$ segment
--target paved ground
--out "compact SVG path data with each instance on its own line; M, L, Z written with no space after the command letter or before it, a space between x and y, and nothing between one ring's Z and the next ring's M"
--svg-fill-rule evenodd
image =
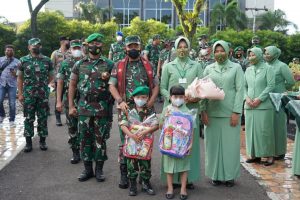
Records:
M122 190L118 188L119 174L117 159L117 146L119 141L116 123L114 124L108 144L109 159L106 163L104 169L107 179L105 183L97 183L95 178L83 183L78 182L77 177L82 171L82 163L75 165L70 164L69 161L72 151L68 148L67 141L66 124L62 127L56 127L54 117L52 114L49 119L49 129L50 135L47 141L49 146L49 150L45 152L39 150L38 145L38 138L35 138L33 143L34 151L28 154L21 152L16 156L16 158L0 171L0 199L11 200L64 200L70 199L74 200L85 199L100 199L104 200L117 199L165 199L164 194L166 190L165 184L161 182L159 178L160 166L160 154L156 147L154 151L152 163L152 169L153 175L151 182L157 193L154 197L139 192L138 197L128 197L128 190ZM237 184L234 188L218 187L211 186L207 177L204 177L204 169L203 140L201 139L201 166L202 180L196 183L196 190L189 191L189 199L222 200L264 200L269 199L264 188L255 181L256 177L254 177L242 168L241 177L237 180ZM175 199L179 199L179 190L177 189ZM157 139L155 145L157 148Z

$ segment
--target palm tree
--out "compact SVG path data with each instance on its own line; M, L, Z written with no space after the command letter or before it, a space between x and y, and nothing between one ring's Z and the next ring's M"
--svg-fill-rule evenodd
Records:
M269 30L281 32L286 33L288 29L286 28L291 25L292 26L296 29L298 28L297 25L286 19L286 15L285 12L279 9L274 11L269 11L260 15L257 16L258 21L259 25L258 28L261 30Z
M235 0L228 2L227 0L225 4L219 3L217 3L213 8L213 10L211 14L211 19L210 28L211 32L215 32L217 30L221 30L225 28L230 28L234 29L238 31L247 28L247 22L248 20L245 14L240 9L237 1Z
M107 9L102 9L96 6L96 4L92 1L94 0L89 0L91 1L87 3L81 2L75 5L75 12L76 10L79 14L79 19L84 20L86 20L92 23L104 23L108 20L109 12L110 12L109 8Z

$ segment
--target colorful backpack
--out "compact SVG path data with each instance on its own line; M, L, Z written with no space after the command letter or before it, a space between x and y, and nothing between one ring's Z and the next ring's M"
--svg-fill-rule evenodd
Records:
M181 112L176 111L166 118L160 137L159 144L160 152L163 154L178 158L182 158L189 154L188 149L190 145L193 132L193 123L192 116Z

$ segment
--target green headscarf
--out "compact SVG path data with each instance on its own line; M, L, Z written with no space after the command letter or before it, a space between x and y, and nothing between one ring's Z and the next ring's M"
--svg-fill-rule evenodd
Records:
M176 51L177 57L182 60L182 59L185 60L188 58L190 49L190 41L185 37L180 36L180 37L177 38L175 42L175 46L174 46ZM179 44L182 40L186 42L187 46L187 49L178 49L179 45Z
M257 47L252 47L254 48L248 49L247 54L248 56L250 52L253 52L256 56L257 61L256 64L262 62L263 60L263 53L261 49Z
M281 54L281 50L275 46L269 46L264 49L266 54L267 52L270 56L270 59L269 60L267 59L266 61L269 63L273 61L278 59ZM266 59L266 57L264 58Z
M215 42L213 46L213 52L215 56L215 60L220 64L224 63L228 60L229 50L229 46L227 42L222 40L218 40L220 41ZM217 46L221 46L225 51L226 56L225 57L221 54L220 56L216 56L215 51L217 47Z
M175 49L177 49L180 41L183 40L187 43L188 47L189 50L190 48L190 40L189 42L188 38L181 36L179 37L175 40L175 46L174 44Z

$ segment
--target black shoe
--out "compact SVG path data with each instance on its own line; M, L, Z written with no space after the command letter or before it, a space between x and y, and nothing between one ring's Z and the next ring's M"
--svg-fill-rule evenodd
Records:
M30 137L26 137L26 145L24 149L24 152L27 153L32 151L32 138Z
M136 196L137 194L137 184L136 179L130 179L130 183L129 196Z
M211 183L213 186L218 186L222 184L222 182L218 180L212 180Z
M75 164L79 163L81 159L80 158L80 154L79 149L73 148L72 147L73 156L70 161L72 163L70 164Z
M186 194L180 194L180 200L184 200L188 199L188 195Z
M173 199L175 197L174 193L166 193L165 195L166 199Z
M105 177L103 173L103 169L104 161L98 161L96 162L95 173L96 179L98 182L102 182L105 181Z
M155 195L155 192L152 187L148 179L147 181L143 181L142 186L142 191L147 193L149 195Z
M48 148L48 147L45 140L46 140L46 137L40 137L40 141L39 142L40 148L42 151L46 151Z
M195 188L194 184L192 183L187 183L186 188L190 190L194 190Z
M56 117L56 126L62 126L61 117L60 113L55 113Z
M234 180L228 180L230 181L225 181L225 186L228 187L233 187L235 185Z
M127 165L125 164L120 164L121 179L120 180L119 184L119 188L123 189L127 189L129 186L127 175L128 171L127 173Z
M282 155L276 156L273 158L276 160L284 160L285 156L285 154Z
M261 158L257 157L255 158L251 158L246 160L246 163L257 163L261 162Z
M86 181L93 177L94 177L93 168L92 163L93 165L92 161L84 161L84 168L85 168L83 172L82 172L78 178L79 181L82 182Z

